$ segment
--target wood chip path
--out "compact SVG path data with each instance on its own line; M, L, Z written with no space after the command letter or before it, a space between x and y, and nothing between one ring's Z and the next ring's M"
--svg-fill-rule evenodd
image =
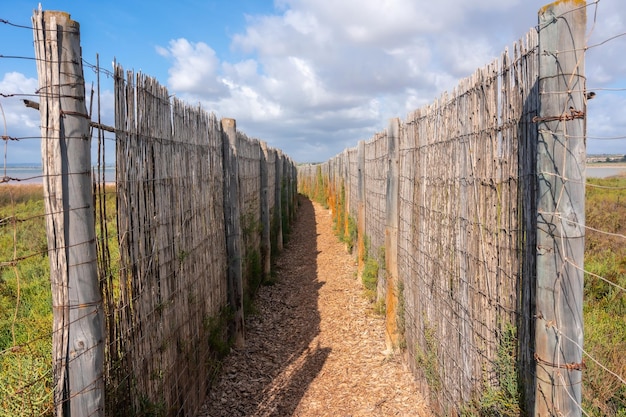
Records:
M233 351L224 361L222 373L212 388L199 417L238 416L296 416L300 417L345 416L430 416L412 376L403 364L399 354L385 352L384 319L372 311L372 307L362 295L362 287L357 280L355 260L333 234L331 212L301 197L297 221L293 227L290 241L276 262L276 284L260 288L255 303L256 314L246 317L246 348Z

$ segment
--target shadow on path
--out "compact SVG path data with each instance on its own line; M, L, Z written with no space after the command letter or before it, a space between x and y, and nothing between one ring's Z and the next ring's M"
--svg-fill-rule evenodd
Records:
M292 229L291 238L274 265L276 276L274 285L261 286L255 301L255 313L246 318L246 345L244 349L235 350L225 359L221 376L213 387L200 415L205 416L287 416L292 415L310 384L320 372L331 351L329 347L322 347L315 341L320 331L320 315L318 305L319 290L323 284L318 281L318 256L316 219L313 204L305 197L299 195L299 207L296 221Z

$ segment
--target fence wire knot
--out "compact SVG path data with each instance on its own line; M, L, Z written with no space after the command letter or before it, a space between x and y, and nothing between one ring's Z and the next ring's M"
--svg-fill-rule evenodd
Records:
M552 362L547 361L539 357L538 353L534 353L534 358L537 362L543 365L551 367L556 368L571 370L576 370L581 371L587 368L584 359L579 363L571 362L573 363L566 363L556 364Z
M541 122L560 121L569 121L577 119L585 119L585 112L581 110L577 110L570 106L570 114L564 113L558 116L550 116L542 117L536 116L531 120L535 123Z

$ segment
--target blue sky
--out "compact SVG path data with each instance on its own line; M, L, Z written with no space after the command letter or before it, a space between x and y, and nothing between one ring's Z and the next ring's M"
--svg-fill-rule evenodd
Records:
M109 69L114 58L123 66L155 77L175 95L224 117L236 118L241 131L283 150L298 162L322 161L384 129L390 117L401 117L433 100L497 56L536 24L538 10L547 2L532 0L224 0L220 1L180 0L175 2L111 1L41 1L44 10L64 10L80 23L83 59L94 64L99 53L101 67ZM590 137L626 136L626 94L618 89L626 88L626 37L620 37L600 47L590 49L587 58L587 85L599 94L589 103L588 132ZM622 0L603 0L589 7L589 46L626 31L626 3ZM0 94L33 93L37 88L36 68L32 60L0 58ZM39 136L38 112L25 108L17 98L0 97L9 137ZM0 23L0 55L33 57L32 31ZM35 1L13 0L0 6L0 18L15 24L29 26L33 10L39 6ZM37 162L41 159L37 140L10 141L6 149L7 162ZM626 153L626 140L588 140L588 153ZM112 125L112 79L102 78L102 118ZM88 84L95 80L93 71L84 71Z

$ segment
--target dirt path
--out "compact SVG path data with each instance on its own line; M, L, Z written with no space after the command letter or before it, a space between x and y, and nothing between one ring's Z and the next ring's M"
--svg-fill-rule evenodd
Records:
M375 315L362 295L361 286L355 277L356 267L353 259L334 235L329 211L302 198L297 221L293 228L290 241L276 263L277 275L275 285L261 287L255 303L258 314L247 317L247 343L245 349L234 351L225 360L222 374L212 390L200 416L316 416L429 416L425 406L409 372L405 369L399 356L386 354L382 317Z

